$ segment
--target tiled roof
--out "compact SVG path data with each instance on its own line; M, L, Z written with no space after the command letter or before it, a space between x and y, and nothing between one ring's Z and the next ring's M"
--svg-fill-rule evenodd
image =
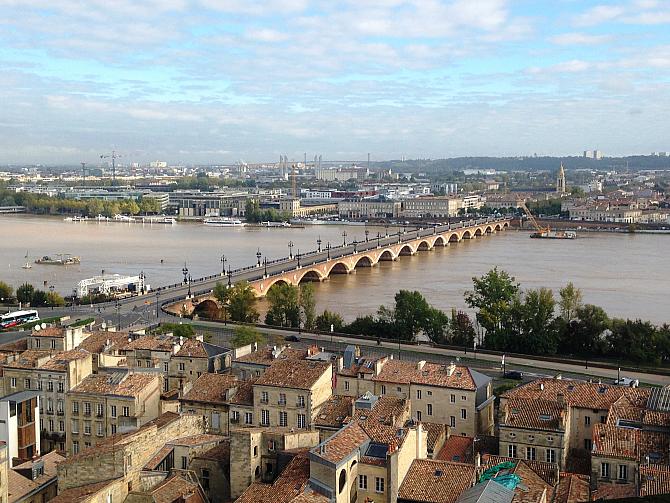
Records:
M398 498L416 502L437 503L453 503L457 500L461 493L473 485L476 469L474 465L424 459L414 459L399 489Z
M636 495L636 489L634 484L628 484L610 483L599 481L597 489L591 493L592 500L604 500L628 498L634 498Z
M360 357L348 368L343 368L338 371L339 375L351 377L357 377L359 373L362 374L374 374L375 362L380 359Z
M119 482L121 478L100 482L86 485L61 491L55 498L49 500L49 503L79 503L85 501L90 497L112 485Z
M489 455L487 454L482 457L482 463L488 467L505 462L512 462L516 464L518 469L518 464L523 464L531 470L547 484L553 487L558 483L559 474L558 465L540 461L522 460L515 458L511 458L503 456Z
M180 357L203 358L208 358L209 355L204 345L205 343L199 340L195 339L187 339L182 346L175 356Z
M206 499L202 495L199 484L191 481L177 474L165 480L148 492L152 498L153 503L176 503L184 501L189 501L189 503L205 503Z
M565 379L543 378L507 391L500 398L517 399L558 401L558 395L562 394L565 401L572 406L583 408L607 410L622 396L628 396L633 403L644 405L650 393L649 389L594 383L590 383Z
M589 501L590 487L589 477L584 475L569 473L561 473L559 483L556 489L554 503L579 503Z
M401 384L407 384L412 383L433 386L445 387L466 390L476 390L477 387L468 367L460 366L453 366L435 363L424 362L420 369L418 364L413 362L394 360L389 360L383 365L379 374L373 377L373 381Z
M371 410L365 409L356 409L354 413L353 420L357 421L373 442L385 444L395 444L398 440L398 430L404 426L405 418L408 414L410 405L408 400L391 396L381 396L376 402Z
M81 349L73 349L75 350L66 351L55 354L48 362L40 366L40 369L58 371L66 371L68 367L68 363L72 361L86 358L91 355L88 351Z
M501 426L508 426L533 429L554 430L560 430L565 428L563 421L567 411L565 406L553 401L538 399L529 400L519 399L509 399L505 405L503 419Z
M471 463L473 458L472 456L473 438L460 436L451 436L446 441L444 445L438 454L436 459L446 461L466 463Z
M141 350L166 351L172 352L174 344L178 344L179 340L178 338L165 334L160 335L145 335L138 338L127 344L122 348L124 351Z
M221 404L227 402L227 391L234 388L240 383L235 376L228 374L224 374L204 373L196 380L191 389L182 399L184 401L195 401Z
M223 441L225 437L220 435L210 434L198 434L177 438L169 441L169 445L187 446L191 447L215 442L219 442Z
M336 464L347 457L358 449L365 442L370 440L370 438L358 422L352 422L347 425L318 446L312 449L313 453L326 460Z
M15 368L30 369L37 368L41 362L45 362L51 357L49 352L41 350L31 350L27 350L18 355L15 360L4 365L6 368Z
M640 497L656 495L670 494L670 466L664 465L640 465Z
M145 373L135 373L126 375L120 382L110 382L110 376L106 374L97 374L87 376L81 383L71 390L72 393L84 393L110 395L131 397L135 397L144 389L151 384L160 380L160 376L155 374Z
M39 330L33 330L31 334L32 337L65 337L65 331L66 331L64 327L58 327L52 326Z
M274 361L289 360L302 360L308 356L307 351L303 349L286 347L281 350L276 358L272 352L276 350L271 346L267 346L235 359L237 362L258 364L265 365L271 365Z
M174 449L174 447L170 445L166 445L159 449L156 453L144 466L143 469L151 471L156 469L161 463Z
M610 424L595 424L592 431L593 445L593 456L610 457L630 459L634 460L638 458L638 446L640 439L640 430L631 428L620 428Z
M237 390L234 395L230 401L230 405L242 405L253 406L253 385L255 384L255 380L248 380L246 381L239 381L238 385Z
M427 446L429 451L433 451L436 443L440 436L444 433L446 439L447 431L447 426L441 423L421 422L422 426L427 433Z
M9 502L12 503L21 500L30 493L56 479L57 475L57 470L56 465L66 458L53 451L41 457L41 461L44 463L44 473L33 481L14 470L25 469L30 469L33 464L32 460L16 466L8 471Z
M217 461L222 462L228 464L230 461L230 442L229 438L227 438L221 442L221 443L214 447L198 454L194 457L201 459L204 459Z
M101 331L94 331L79 344L78 348L87 350L92 353L101 353L107 345L108 340L110 347L120 348L128 344L127 340L129 336L129 332Z
M324 373L333 371L330 363L313 361L299 360L278 360L274 362L256 382L256 385L285 387L286 388L302 389L309 390Z
M279 476L272 484L254 483L249 486L236 501L236 503L256 503L261 502L284 503L289 503L295 501L300 495L304 493L310 475L309 470L310 463L306 455L302 453L293 457L293 458ZM324 501L319 499L303 499L297 501Z
M345 420L351 415L353 406L354 398L341 395L332 395L320 408L314 423L318 427L340 428Z

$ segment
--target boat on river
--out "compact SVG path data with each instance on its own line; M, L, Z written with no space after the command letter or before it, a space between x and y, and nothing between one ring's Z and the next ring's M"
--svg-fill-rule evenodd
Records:
M35 260L35 264L46 265L62 265L66 266L79 264L81 261L80 257L69 255L71 254L58 254L54 256L44 256Z
M241 227L247 225L240 220L232 218L224 217L211 217L209 218L205 218L203 221L204 224L209 226L226 227Z

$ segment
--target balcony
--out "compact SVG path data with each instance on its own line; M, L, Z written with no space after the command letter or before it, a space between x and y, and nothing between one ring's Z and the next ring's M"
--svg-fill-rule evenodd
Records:
M296 405L297 408L305 408L306 406L307 405L303 402L297 402Z
M235 418L231 417L230 419L230 423L234 424L238 424L240 421L240 419L239 418Z
M279 400L277 404L280 406L286 406L287 403L286 400Z

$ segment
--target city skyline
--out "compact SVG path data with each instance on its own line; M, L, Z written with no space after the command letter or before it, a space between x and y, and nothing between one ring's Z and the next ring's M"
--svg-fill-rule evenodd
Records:
M0 163L72 163L90 161L115 148L141 162L162 157L176 163L221 163L266 161L286 154L299 160L303 151L320 152L327 158L364 159L367 152L377 152L376 159L532 155L580 155L584 149L597 148L612 156L667 150L663 118L670 110L670 34L670 2L647 0L600 3L483 1L479 2L395 1L341 2L336 5L300 0L274 0L266 2L207 1L88 2L85 10L72 0L0 0L3 77L0 81L0 98L5 105L0 116Z

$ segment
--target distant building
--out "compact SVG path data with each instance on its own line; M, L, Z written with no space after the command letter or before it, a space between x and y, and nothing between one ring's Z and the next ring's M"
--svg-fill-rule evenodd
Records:
M152 168L167 168L168 164L166 161L151 161L149 167Z
M561 163L558 174L557 178L556 187L556 192L560 194L562 194L566 193L566 177L564 169L562 163Z
M403 217L408 218L434 217L441 218L453 217L458 215L458 211L463 207L463 202L462 198L442 196L432 196L430 197L420 197L403 201L402 210Z
M338 212L341 218L354 219L383 218L396 218L400 215L401 205L400 201L393 201L379 198L377 199L356 199L340 201L338 205Z

